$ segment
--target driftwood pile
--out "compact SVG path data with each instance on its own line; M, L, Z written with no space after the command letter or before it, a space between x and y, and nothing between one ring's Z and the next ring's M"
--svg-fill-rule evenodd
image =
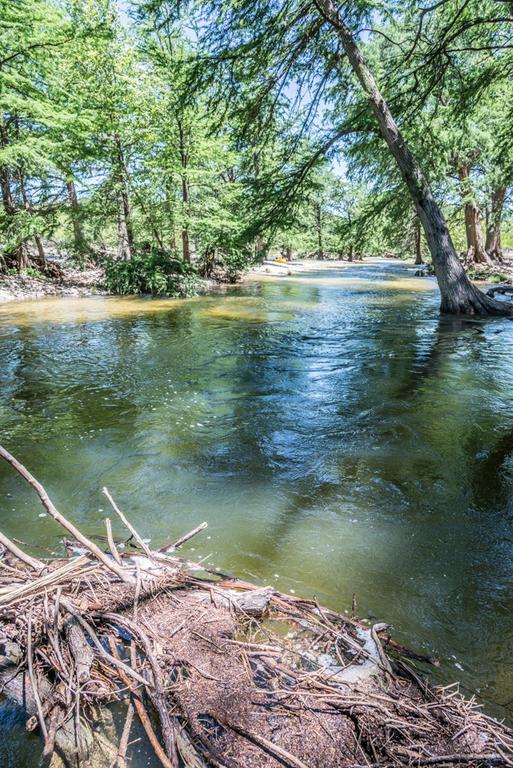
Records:
M155 753L155 764L171 768L278 768L313 768L389 766L513 766L513 732L481 712L473 700L465 700L455 687L431 687L403 658L409 653L388 638L384 625L369 626L308 601L206 571L175 554L177 547L207 525L203 524L167 549L151 550L105 491L114 509L129 531L131 546L118 549L107 520L105 551L58 512L41 484L2 447L0 455L34 488L47 512L64 528L75 547L66 559L43 561L33 557L0 533L0 681L3 692L27 710L27 730L39 730L43 743L43 765L124 768L130 764L132 723L137 716ZM122 722L114 728L111 704L124 713Z

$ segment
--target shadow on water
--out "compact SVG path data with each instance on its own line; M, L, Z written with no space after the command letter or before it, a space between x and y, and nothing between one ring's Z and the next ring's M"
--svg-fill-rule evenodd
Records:
M204 297L181 303L132 299L78 299L31 303L0 311L0 426L3 441L39 476L59 505L91 533L103 533L106 513L100 491L105 483L145 535L162 544L205 519L209 521L208 535L190 544L192 556L207 557L212 566L318 598L340 609L348 608L356 591L361 613L393 621L400 640L444 657L439 678L477 687L489 710L504 715L513 696L512 525L513 471L513 325L505 321L458 321L439 318L435 283L414 278L412 269L394 262L372 262L350 267L304 272L282 280L263 276L220 297ZM40 547L59 550L59 533L16 477L0 465L1 528Z

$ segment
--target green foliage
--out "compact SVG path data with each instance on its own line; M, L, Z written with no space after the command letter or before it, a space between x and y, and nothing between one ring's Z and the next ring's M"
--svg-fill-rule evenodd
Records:
M152 264L146 250L192 261L199 272L234 279L257 257L284 252L302 256L347 257L349 253L413 255L416 229L414 210L345 57L340 58L340 41L315 4L212 0L174 4L163 0L148 0L135 4L130 19L118 0L20 0L0 6L0 171L3 195L0 213L0 264L15 265L21 251L34 253L36 240L54 239L76 264L99 263L108 256L108 278L119 291L177 292L165 262ZM362 2L341 6L345 22L371 30L359 42L396 114L405 137L424 167L448 220L457 250L466 251L463 207L471 191L490 223L492 193L505 189L503 245L512 245L510 195L513 185L513 153L510 135L513 88L507 76L513 58L504 27L492 19L481 25L479 1L461 2L439 3L421 13L416 3L391 4ZM462 191L457 176L457 163L468 163L471 183ZM493 0L482 3L492 13ZM124 266L133 257L135 267Z
M192 267L175 258L170 258L168 254L158 253L135 255L129 260L123 261L110 259L106 262L105 285L110 292L123 295L140 294L165 295L175 297L184 297L194 295L197 282L195 272Z
M31 278L37 279L41 281L48 282L48 278L38 269L33 267L28 267L22 270L21 274Z
M479 267L479 265L475 265L470 268L469 271L470 276L475 280L482 280L494 284L498 284L504 282L510 282L511 278L508 274L499 271L491 274L489 270Z
M6 273L10 276L16 276L20 275L23 277L27 277L39 280L43 282L48 282L49 278L42 272L38 269L34 267L26 267L20 271L15 268L9 268Z

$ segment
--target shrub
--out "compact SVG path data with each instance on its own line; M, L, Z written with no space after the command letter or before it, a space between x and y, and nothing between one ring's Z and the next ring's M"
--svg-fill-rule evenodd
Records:
M20 270L16 267L11 267L6 270L6 274L9 276L20 277L27 277L39 280L43 282L48 282L48 277L38 268L29 266Z
M200 275L208 278L212 277L220 281L236 282L244 270L247 269L253 258L253 255L250 248L239 248L235 247L230 249L220 249L208 248L198 262L198 271Z
M494 273L489 281L494 284L500 284L498 283L508 282L510 278L509 278L508 274L504 273Z
M106 262L105 274L105 284L108 291L113 293L125 295L134 294L168 295L174 297L194 296L196 284L195 270L192 266L161 252L154 252L151 254L135 255L132 259L125 261L110 259Z

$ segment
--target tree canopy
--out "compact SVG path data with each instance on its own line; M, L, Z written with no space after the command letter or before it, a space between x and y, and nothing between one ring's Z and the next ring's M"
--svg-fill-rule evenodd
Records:
M340 5L330 0L252 0L193 2L147 0L126 5L111 0L17 0L0 9L0 95L2 110L0 130L0 269L19 269L45 264L49 242L81 264L108 259L114 263L111 272L135 269L122 265L135 259L139 269L211 273L219 263L230 276L269 251L306 256L353 258L363 254L432 257L442 291L442 305L450 311L490 311L470 293L461 262L499 267L510 238L510 203L513 167L509 129L511 118L512 20L510 4L488 0L444 0L435 4L362 2ZM457 304L443 298L446 281L450 294L465 289ZM170 286L159 278L154 286Z

